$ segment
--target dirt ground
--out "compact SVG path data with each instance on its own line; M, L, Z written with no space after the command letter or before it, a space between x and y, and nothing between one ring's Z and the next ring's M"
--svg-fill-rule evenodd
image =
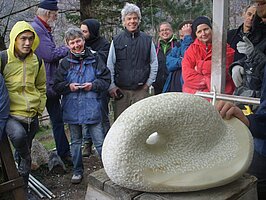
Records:
M69 200L81 200L85 199L88 181L87 176L94 171L95 171L103 167L102 164L97 155L93 155L88 158L83 158L84 168L84 177L81 183L79 184L73 184L70 182L72 175L72 167L67 165L67 169L64 173L62 169L55 169L51 172L49 172L48 167L44 166L35 171L32 172L32 175L48 188L55 196L57 197L52 199ZM40 199L37 195L33 192L34 196L36 196L36 199ZM47 198L42 198L45 199L49 199Z

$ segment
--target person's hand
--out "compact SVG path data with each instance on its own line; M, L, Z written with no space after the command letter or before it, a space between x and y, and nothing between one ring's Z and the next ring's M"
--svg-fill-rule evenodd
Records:
M244 35L243 40L245 42L239 41L237 44L237 49L239 53L246 54L247 56L251 55L251 54L254 50L254 46L250 40L245 36Z
M184 36L189 35L191 35L192 31L192 27L191 29L192 24L186 24L181 28L181 32L182 31Z
M142 88L143 90L148 91L149 90L149 86L146 84L144 84Z
M217 101L216 105L215 106L219 113L220 113L221 117L228 120L232 118L232 117L236 117L237 118L241 121L247 126L249 126L249 121L247 117L244 114L241 109L237 107L237 106L230 102L224 101Z
M79 90L79 88L80 84L78 83L71 83L69 86L69 87L71 91L71 92L75 92L75 91Z
M239 65L235 65L232 69L232 78L235 85L237 87L241 86L243 81L243 77L242 77L244 73L244 69L243 67Z
M113 98L117 98L117 94L116 91L120 88L117 87L115 87L110 90L109 91L110 96Z
M86 91L90 91L92 88L92 83L90 82L91 83L85 82L87 83L83 83L81 87L79 88L85 90Z

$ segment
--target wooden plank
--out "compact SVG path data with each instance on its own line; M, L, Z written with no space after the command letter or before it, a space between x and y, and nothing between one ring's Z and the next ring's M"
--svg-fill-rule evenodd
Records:
M116 199L130 200L142 193L144 192L129 189L127 188L122 187L114 183L110 180L110 181L105 182L104 187L104 191L112 196Z
M225 76L226 50L227 31L228 17L228 9L229 1L227 0L213 0L213 27L212 48L212 60L211 81L211 91L213 91L214 86L217 93L224 93L225 87L225 82L226 74Z
M85 198L85 200L99 200L97 199L102 200L115 200L115 198L103 191L89 184L88 185L87 190Z
M0 143L0 155L2 166L2 168L6 178L7 178L7 181L11 181L15 180L12 185L6 184L8 185L0 185L0 191L2 191L11 190L14 200L26 200L26 196L25 191L23 188L24 184L23 180L22 180L23 184L21 186L21 179L23 179L19 176L15 163L10 145L8 139L6 135L4 135ZM17 186L20 185L20 187ZM4 188L7 187L9 188Z
M23 187L24 185L24 181L22 177L18 177L18 178L7 181L0 184L0 194L6 192L16 189L20 187Z
M104 184L105 182L110 180L106 173L104 169L99 169L101 170L98 170L90 174L89 173L88 179L88 183L97 188L100 190L104 190Z

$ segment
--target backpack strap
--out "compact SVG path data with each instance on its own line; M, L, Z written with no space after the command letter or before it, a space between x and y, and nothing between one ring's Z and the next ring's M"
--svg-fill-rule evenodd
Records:
M0 54L0 61L1 59L0 66L0 71L3 76L3 72L7 63L8 59L7 51L5 50L3 51L1 51ZM39 71L40 69L42 64L42 60L39 56L35 54L37 57L39 65Z
M0 61L1 59L0 66L0 70L2 71L0 71L3 76L3 72L5 67L7 63L8 58L7 51L5 50L3 51L1 51L0 54Z
M35 54L37 57L39 65L39 71L40 69L42 64L42 60L39 56Z

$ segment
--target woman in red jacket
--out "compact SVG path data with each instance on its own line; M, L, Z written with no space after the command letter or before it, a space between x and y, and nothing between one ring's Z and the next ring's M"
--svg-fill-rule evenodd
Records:
M192 36L195 40L190 46L185 53L184 58L182 62L182 73L184 81L183 92L195 94L197 91L210 92L211 68L212 46L212 26L210 21L207 17L201 16L195 19L192 24ZM226 56L226 81L225 94L232 94L235 88L234 84L231 77L228 72L230 64L233 62L234 55L234 51L227 43Z

